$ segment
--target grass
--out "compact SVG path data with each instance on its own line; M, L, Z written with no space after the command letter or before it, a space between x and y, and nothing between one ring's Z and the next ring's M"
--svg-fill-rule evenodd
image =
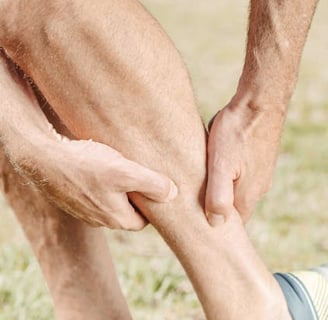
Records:
M328 240L327 236L328 216L328 97L326 93L328 84L328 41L322 36L328 33L327 19L328 3L321 0L304 54L298 85L290 107L273 188L258 205L255 215L249 226L249 232L254 243L263 258L272 270L284 270L315 265L328 261ZM244 50L247 9L247 1L241 0L220 1L202 0L146 0L145 4L163 25L181 52L191 73L201 113L206 121L221 107L225 105L234 93L242 65ZM109 243L115 259L120 280L135 318L139 320L204 319L199 305L191 287L176 259L156 233L150 227L143 232L136 234L117 232L108 232ZM53 320L51 301L36 261L4 199L0 199L1 220L0 225L0 320Z

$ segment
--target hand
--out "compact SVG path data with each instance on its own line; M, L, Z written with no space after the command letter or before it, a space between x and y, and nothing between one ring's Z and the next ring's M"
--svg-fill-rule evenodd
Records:
M177 195L177 189L171 180L165 176L126 159L119 153L106 145L91 141L71 140L58 134L48 122L41 110L31 88L21 76L21 71L1 52L0 75L1 122L0 139L10 159L16 170L45 195L50 200L56 205L77 218L94 226L106 226L110 228L121 228L131 230L140 230L148 223L129 202L127 192L137 192L154 201L165 202L172 200Z
M208 171L209 175L206 196L206 210L210 224L215 224L228 216L233 206L240 212L242 220L246 222L250 217L258 201L270 189L284 122L284 114L266 109L254 108L254 105L233 99L231 103L218 113L213 119L210 125L210 132L208 146Z
M91 141L74 141L63 139L55 143L43 144L37 153L38 158L28 162L29 166L26 162L17 163L20 173L25 176L53 202L75 217L94 226L105 226L116 229L141 230L148 222L137 212L129 202L127 192L137 192L154 201L165 202L172 200L177 194L176 187L167 177L126 159L119 153L108 146Z

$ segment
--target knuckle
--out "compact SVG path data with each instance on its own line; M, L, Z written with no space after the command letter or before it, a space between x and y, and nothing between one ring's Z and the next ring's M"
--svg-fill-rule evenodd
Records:
M228 202L221 198L208 198L206 201L206 207L207 211L214 213L223 213L229 210L230 207Z

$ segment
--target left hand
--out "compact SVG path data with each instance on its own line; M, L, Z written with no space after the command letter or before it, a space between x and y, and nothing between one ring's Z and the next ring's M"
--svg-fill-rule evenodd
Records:
M208 145L208 180L206 196L206 210L209 222L214 225L227 218L234 207L238 210L244 223L249 219L257 203L271 186L285 116L277 109L266 109L254 108L251 104L234 100L212 119Z

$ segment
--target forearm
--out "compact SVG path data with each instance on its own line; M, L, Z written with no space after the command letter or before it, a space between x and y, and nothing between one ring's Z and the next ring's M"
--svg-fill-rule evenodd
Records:
M302 51L318 0L251 0L247 48L244 66L236 93L226 107L212 120L208 147L209 177L207 192L207 211L224 214L233 204L239 211L244 221L248 220L260 198L270 189L289 102L296 82Z
M237 97L251 100L249 106L258 110L264 110L273 108L280 112L285 112L291 96L293 92L297 77L302 52L315 10L318 0L309 0L305 1L301 0L284 1L272 0L251 0L247 49L244 67L237 94Z
M24 155L28 151L31 155L33 152L32 148L41 144L45 144L47 140L53 139L54 135L51 127L42 111L36 103L31 103L35 98L31 89L22 77L20 70L15 68L14 64L10 63L1 51L2 56L0 59L0 94L1 98L0 109L0 143L5 149L12 161Z

